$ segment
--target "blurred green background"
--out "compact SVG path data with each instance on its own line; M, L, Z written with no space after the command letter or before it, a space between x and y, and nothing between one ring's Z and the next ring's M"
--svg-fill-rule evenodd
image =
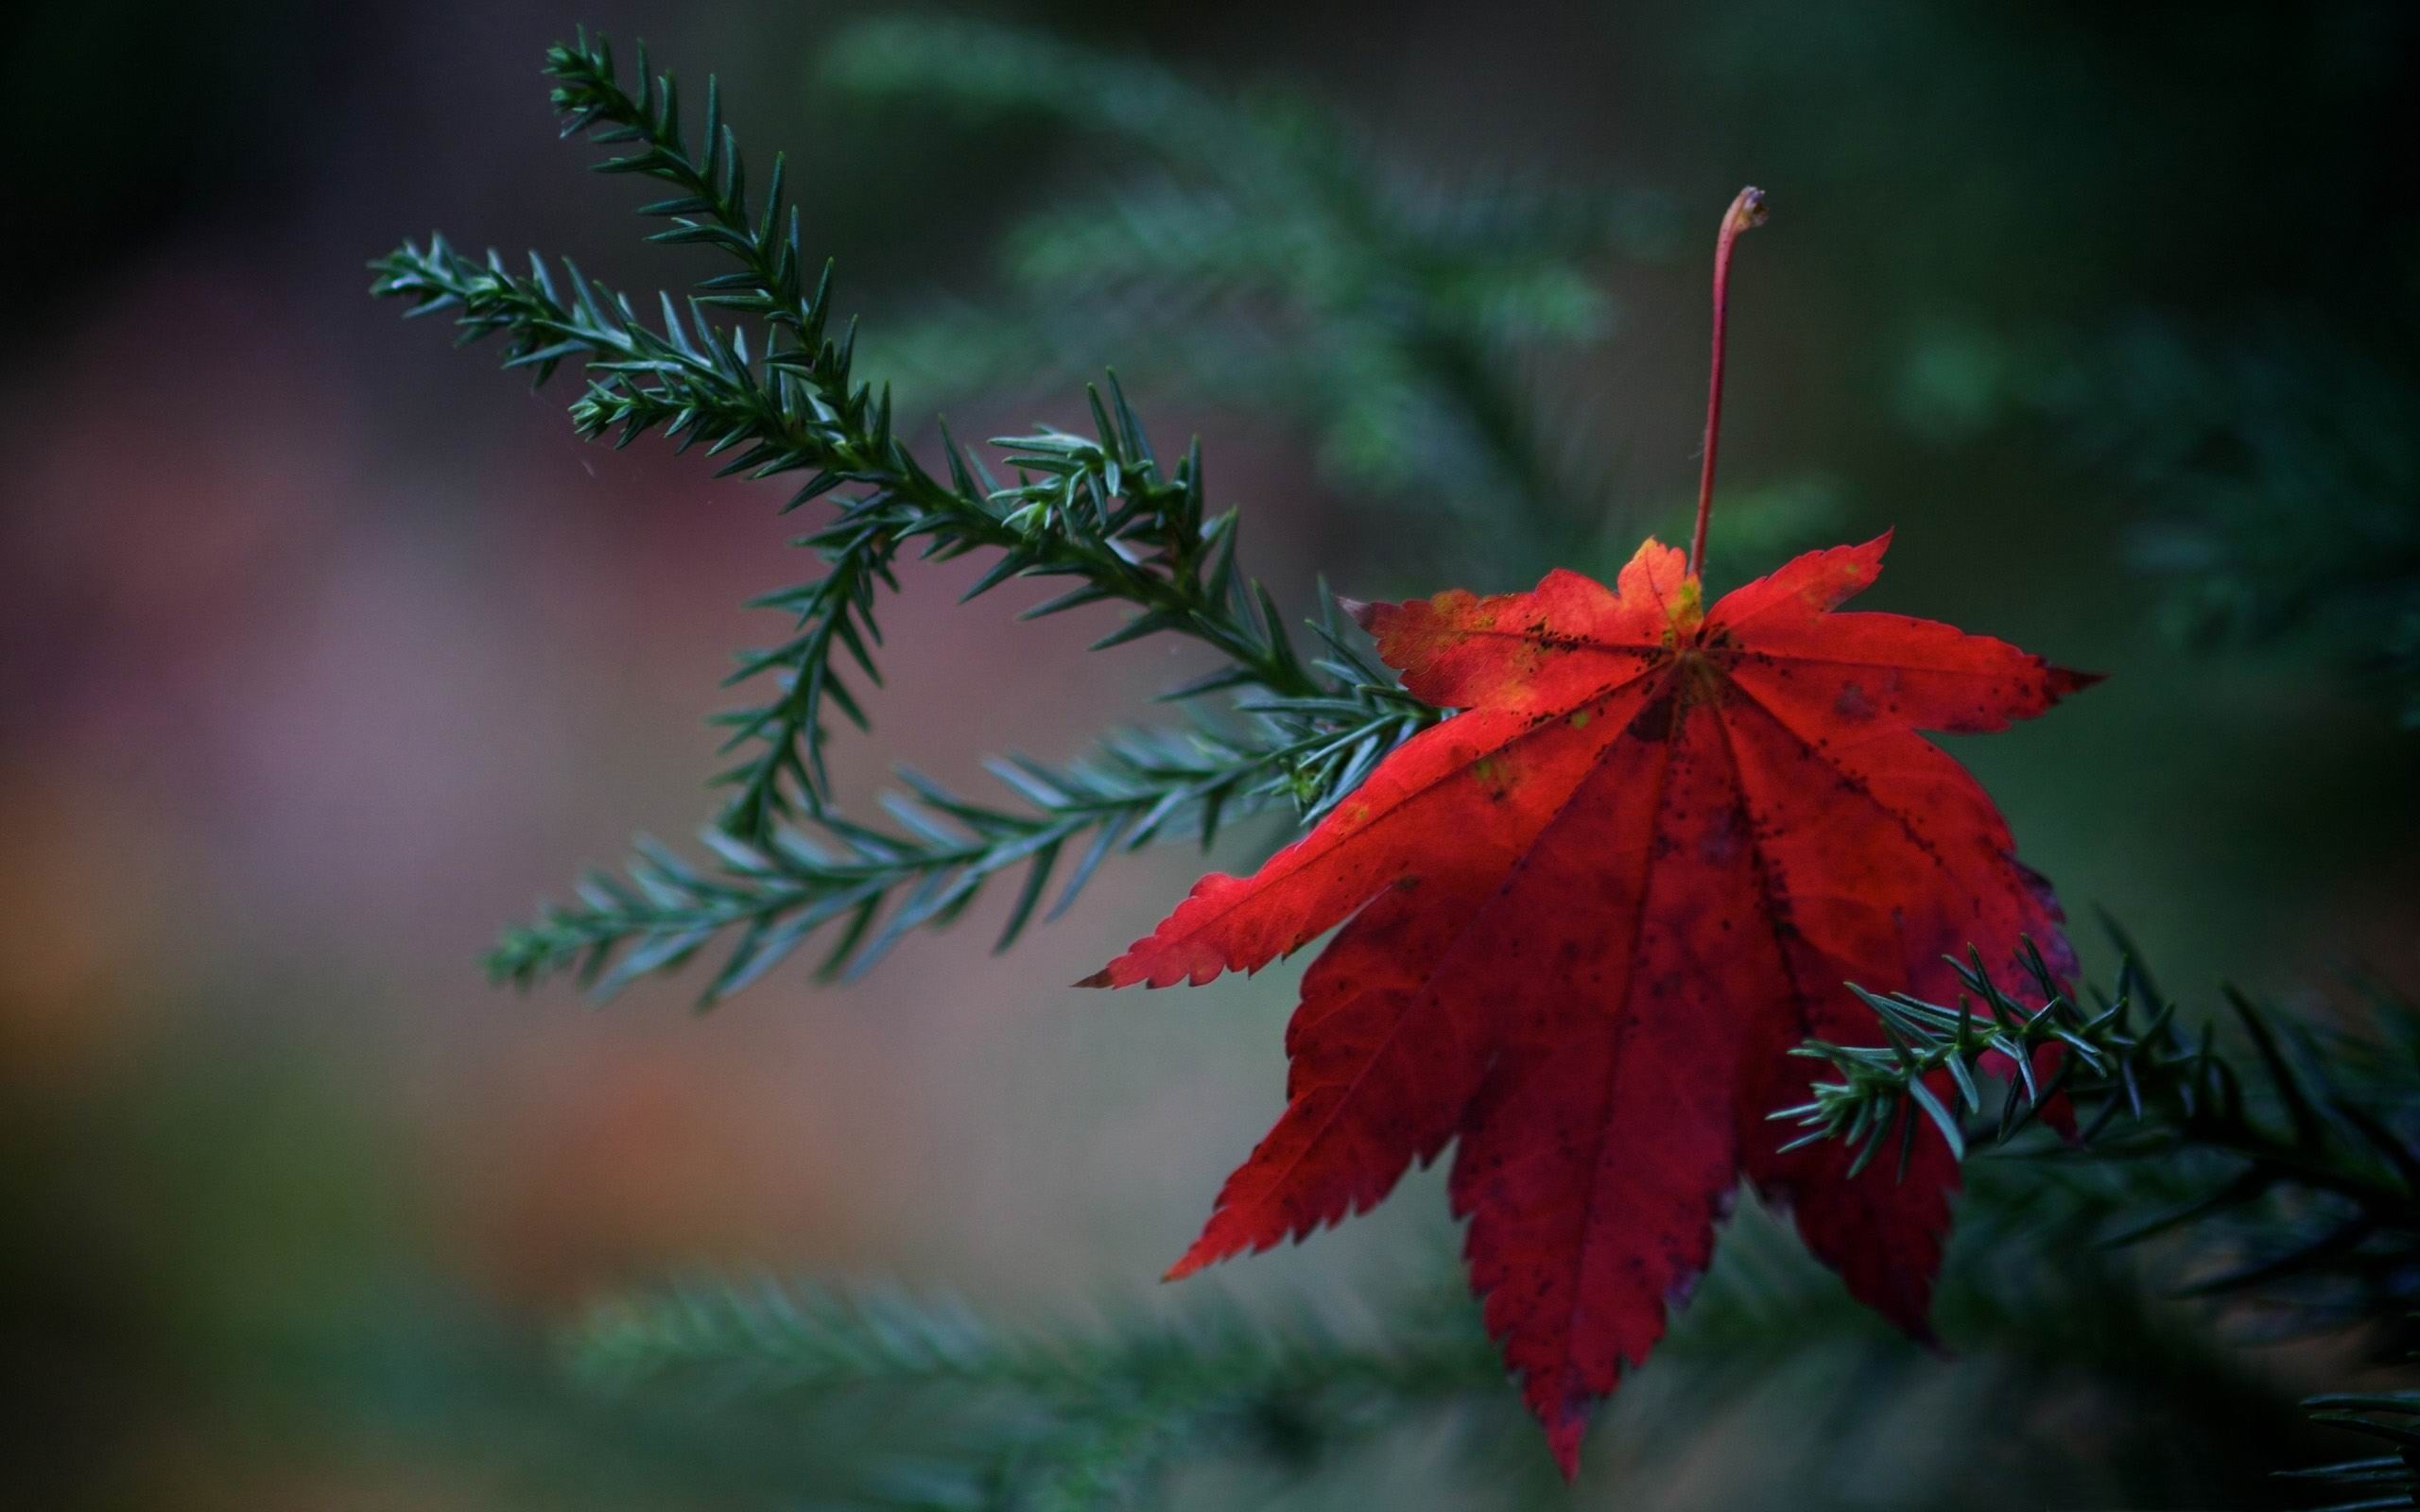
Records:
M1190 995L1109 998L1062 988L1155 919L1200 863L1155 851L1001 959L983 925L911 940L862 984L822 992L790 969L706 1021L662 984L592 1013L565 988L518 1002L487 989L475 963L495 928L631 832L693 828L728 651L766 634L735 606L792 577L776 485L712 484L693 459L578 443L560 406L363 298L363 261L410 234L568 253L617 286L683 285L698 260L639 242L631 192L553 140L539 56L576 19L723 81L733 120L760 161L786 148L810 249L832 250L868 363L967 436L1080 419L1080 377L1115 364L1163 438L1199 432L1254 571L1307 608L1314 571L1357 595L1515 587L1553 561L1606 575L1650 528L1675 534L1694 481L1712 228L1741 182L1773 197L1737 267L1717 588L1816 542L1898 528L1880 606L1948 618L2112 678L2039 725L1960 746L2074 913L2088 967L2112 967L2088 911L2119 915L2180 992L2232 979L2292 1000L2354 966L2412 979L2420 736L2402 729L2420 656L2420 225L2407 160L2420 133L2420 13L2402 4L1841 4L1003 6L956 11L1154 60L1299 142L1356 121L1348 169L1440 215L1519 185L1574 186L1576 283L1467 232L1496 284L1461 289L1513 353L1493 376L1543 468L1485 470L1443 440L1406 352L1387 249L1312 217L1223 143L1098 130L1101 101L982 108L1018 56L922 12L852 5L176 9L90 0L21 18L5 61L21 293L0 379L9 464L0 530L0 1351L29 1388L0 1427L12 1506L392 1508L783 1506L840 1447L774 1409L652 1404L577 1390L551 1340L592 1297L700 1264L908 1280L1050 1316L1143 1294L1277 1104L1290 970ZM862 802L898 759L960 781L993 749L1064 757L1184 670L1158 642L1086 658L1105 618L1011 628L1015 593L953 609L972 561L909 576L871 735L838 743L839 788ZM2267 1504L2212 1417L2181 1411L2152 1469L2100 1475L2134 1451L2048 1398L2019 1404L2050 1452L1968 1486L2002 1422L1953 1408L1876 1430L1848 1504ZM1787 1423L1844 1380L1779 1368L1754 1404L1642 1426L1719 1443L1582 1484L1581 1505L1778 1505L1812 1463ZM1435 1183L1416 1180L1380 1217L1197 1285L1383 1295L1450 1244ZM1154 214L1217 201L1236 257L1150 259ZM2233 1347L2224 1359L2282 1402L2312 1374L2303 1354ZM1947 1401L1980 1356L1893 1378Z

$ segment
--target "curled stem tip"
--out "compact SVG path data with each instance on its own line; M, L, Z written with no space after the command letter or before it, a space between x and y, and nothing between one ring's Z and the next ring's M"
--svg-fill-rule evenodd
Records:
M1712 289L1713 308L1712 340L1709 388L1697 512L1686 571L1692 576L1702 576L1715 475L1723 385L1728 279L1735 243L1741 232L1763 223L1767 217L1765 192L1751 185L1740 190L1725 214L1718 234Z

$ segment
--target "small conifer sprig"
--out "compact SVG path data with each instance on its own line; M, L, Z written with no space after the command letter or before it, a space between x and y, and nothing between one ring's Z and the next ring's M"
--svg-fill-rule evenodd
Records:
M2125 1243L2268 1202L2272 1211L2249 1257L2191 1283L2193 1296L2262 1290L2324 1323L2410 1311L2420 1253L2420 1136L2399 1104L2420 1062L2420 1005L2381 991L2371 1005L2376 1035L2329 1037L2228 992L2249 1057L2226 1052L2212 1022L2187 1031L2120 936L2128 956L2116 995L2087 1005L2064 990L2037 951L2027 954L2021 992L2006 990L1975 960L1959 966L1964 990L1955 1006L1850 988L1876 1013L1887 1044L1867 1049L1810 1040L1792 1053L1827 1062L1841 1079L1816 1085L1811 1101L1770 1115L1803 1127L1792 1146L1830 1137L1852 1141L1862 1160L1910 1139L1919 1117L1932 1122L1956 1150L2006 1143L2033 1124L2052 1098L2066 1098L2078 1120L2074 1148L2102 1159L2176 1159L2212 1162L2219 1176L2192 1198L2111 1236Z
M754 601L791 617L789 636L742 656L731 682L769 687L765 698L717 716L736 763L715 780L731 792L706 841L717 856L711 872L647 842L624 877L592 873L574 906L546 906L533 925L508 933L491 962L497 976L523 985L571 968L604 988L684 963L717 936L734 943L705 996L717 1000L755 978L826 925L838 926L825 971L861 971L908 929L954 920L994 875L1025 870L1001 945L1023 930L1066 853L1082 852L1057 906L1064 908L1109 850L1184 832L1207 842L1225 815L1283 800L1314 815L1351 788L1392 746L1440 716L1354 654L1323 610L1323 654L1304 657L1269 592L1236 570L1236 512L1209 507L1199 444L1166 467L1115 379L1088 394L1089 430L1043 429L993 442L1006 482L942 431L945 480L925 470L894 431L890 395L854 378L855 323L835 332L828 263L809 286L780 159L756 200L710 81L698 146L683 134L677 85L639 61L634 91L619 83L609 43L581 37L546 59L565 132L625 149L597 168L655 179L677 192L641 212L670 223L651 240L716 246L739 266L704 282L684 311L662 295L656 322L565 261L558 274L533 253L526 274L432 239L376 261L373 293L410 301L412 315L452 311L464 341L503 337L508 369L527 369L541 385L567 361L584 368L588 387L571 408L578 434L627 445L649 430L727 458L718 475L805 474L785 509L832 498L836 517L798 541L823 558L823 576ZM890 806L897 829L870 828L833 812L824 758L830 714L867 725L858 680L878 684L876 607L908 551L931 559L996 552L968 599L1015 577L1062 577L1073 584L1025 618L1115 601L1132 610L1095 649L1168 631L1211 646L1221 664L1163 696L1182 700L1228 690L1245 696L1235 720L1185 734L1119 736L1086 763L1059 770L1022 761L994 766L1030 810L973 802L919 780Z

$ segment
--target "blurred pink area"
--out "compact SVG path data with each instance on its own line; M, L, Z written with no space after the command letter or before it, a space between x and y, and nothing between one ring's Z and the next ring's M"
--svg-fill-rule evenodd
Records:
M481 353L448 359L432 324L389 334L400 351L516 421L463 443L368 426L355 368L232 256L182 258L136 284L78 335L8 436L21 478L0 547L15 568L9 701L17 727L0 803L0 915L13 966L3 1075L39 1088L96 1074L176 1014L219 1014L308 1046L366 1104L403 1121L445 1261L502 1297L547 1304L706 1260L904 1274L1008 1290L1160 1263L1273 1087L1256 1040L1203 1020L1270 1012L1282 985L1186 1001L1080 993L1063 987L1136 932L1197 865L1179 852L1147 856L1008 961L988 954L1002 899L945 936L919 936L845 994L815 991L802 963L703 1022L684 1013L688 984L643 985L607 1013L581 1011L568 985L522 1002L483 983L475 961L495 930L638 828L680 841L708 812L716 682L734 646L780 627L733 606L814 566L777 544L801 525L772 517L778 486L729 487L656 445L615 454L574 441L551 395L525 404ZM1080 654L1109 620L1083 612L1003 632L1034 591L953 605L978 564L916 569L883 615L890 686L873 696L878 734L838 742L835 775L850 801L869 803L894 751L971 788L988 751L1071 755L1068 734L1127 718L1189 661L1158 642L1107 659ZM1289 578L1286 509L1256 520L1255 561ZM1222 486L1266 498L1282 488L1231 453ZM189 369L147 360L166 328L212 360Z

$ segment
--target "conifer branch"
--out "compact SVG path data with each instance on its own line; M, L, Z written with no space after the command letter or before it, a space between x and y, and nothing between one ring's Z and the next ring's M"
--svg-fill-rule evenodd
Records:
M747 1287L707 1282L614 1304L596 1314L575 1341L575 1364L591 1382L614 1389L677 1387L821 1399L919 1391L925 1414L952 1413L945 1440L913 1460L879 1465L853 1499L894 1506L1006 1505L1075 1509L1135 1504L1174 1460L1228 1452L1295 1463L1471 1393L1501 1389L1502 1371L1481 1333L1440 1312L1375 1336L1351 1337L1305 1302L1259 1317L1229 1302L1197 1303L1171 1320L1125 1312L1092 1329L1026 1329L985 1318L952 1298L768 1282Z
M1615 257L1660 256L1669 213L1655 195L1547 184L1511 165L1455 181L1387 155L1371 132L1316 99L1267 83L1240 92L1209 87L1160 63L1008 25L921 17L868 19L843 30L822 53L823 77L856 94L969 114L1048 118L1120 146L1135 169L1068 203L1026 214L1004 237L1005 271L1027 306L942 313L924 323L923 343L945 357L905 366L935 381L1031 383L1037 353L1148 350L1197 391L1276 416L1307 435L1331 479L1398 510L1442 511L1489 534L1498 561L1540 570L1593 541L1608 509L1612 462L1586 443L1586 404L1540 383L1539 358L1604 332L1611 307L1600 265ZM1091 357L1054 365L1081 371Z
M609 1304L593 1315L578 1335L576 1362L586 1378L621 1386L712 1372L726 1386L755 1391L819 1391L860 1385L954 1382L1074 1398L1192 1377L1215 1377L1230 1391L1237 1377L1273 1369L1297 1389L1350 1384L1425 1395L1501 1382L1504 1370L1477 1329L1453 1328L1451 1340L1418 1339L1425 1327L1445 1331L1455 1313L1443 1306L1414 1307L1410 1339L1381 1342L1343 1338L1321 1311L1299 1297L1281 1319L1255 1318L1217 1292L1168 1317L1125 1314L1094 1331L1016 1329L984 1317L952 1297L919 1299L895 1290L847 1291L767 1280L750 1286L707 1280Z
M2339 1035L2324 1048L2313 1032L2229 991L2228 1001L2251 1053L2248 1066L2222 1051L2213 1023L2188 1032L2129 952L2116 997L2088 1007L2073 999L2030 942L2021 963L2028 997L2005 991L1975 958L1957 967L1964 991L1954 1007L1850 988L1876 1014L1886 1045L1856 1048L1812 1040L1791 1053L1827 1062L1842 1079L1815 1085L1812 1101L1772 1114L1805 1130L1788 1148L1837 1137L1856 1145L1860 1165L1894 1140L1904 1150L1922 1116L1962 1156L1972 1144L2008 1144L2055 1099L2066 1099L2077 1119L2074 1151L2104 1159L2202 1158L2221 1162L2227 1174L2191 1201L2132 1226L2114 1238L2126 1243L2271 1199L2288 1199L2260 1253L2189 1286L2192 1295L2330 1281L2353 1289L2351 1301L2320 1312L2377 1316L2382 1296L2395 1311L2409 1306L2411 1262L2420 1261L2420 1139L2395 1093L2420 1073L2420 1006L2381 992L2374 1003L2381 1037L2367 1041Z
M474 262L437 239L381 258L372 293L412 301L414 315L453 310L466 340L504 335L509 368L528 368L541 384L566 360L585 366L590 385L571 412L579 435L625 445L651 429L729 459L718 475L810 473L786 508L850 488L834 524L803 540L828 562L826 576L757 601L795 615L797 631L779 646L745 654L734 680L769 679L775 696L722 716L730 750L747 754L717 781L736 790L718 822L737 838L762 844L778 818L819 810L829 791L823 766L825 705L862 726L864 708L836 666L842 653L873 680L874 599L910 541L928 558L985 549L1001 553L974 593L1015 576L1070 576L1077 585L1032 614L1114 599L1135 611L1101 646L1167 630L1211 644L1230 665L1184 690L1184 696L1250 685L1285 699L1330 695L1298 657L1268 592L1235 573L1236 514L1208 510L1198 447L1166 470L1115 382L1091 399L1091 435L1047 430L994 442L1016 483L1004 487L943 433L947 483L925 472L893 431L890 394L853 379L855 329L832 335L829 264L810 290L803 282L796 213L784 199L781 162L752 210L742 158L710 83L700 148L686 143L674 80L640 70L635 94L618 84L609 45L582 38L547 58L566 131L633 149L598 164L600 171L653 177L680 193L641 212L672 222L650 239L717 246L741 266L704 283L683 316L665 295L657 326L566 262L560 281L534 256L527 274L514 274L493 254ZM717 329L710 310L757 319L769 333L753 356L744 328Z
M2319 1482L2349 1495L2351 1500L2333 1503L2317 1512L2361 1512L2420 1505L2420 1390L2381 1393L2321 1395L2308 1399L2302 1403L2313 1421L2341 1428L2384 1443L2394 1452L2278 1473L2281 1478Z
M760 198L751 199L742 157L710 82L697 147L683 135L677 85L639 65L634 92L619 83L609 45L582 37L547 56L564 131L624 149L597 168L657 180L677 192L641 212L670 223L650 239L717 247L738 266L704 282L684 311L662 295L656 318L565 262L559 273L533 255L527 272L458 253L440 237L378 260L373 294L408 300L413 315L452 312L464 342L500 336L506 363L543 383L566 362L587 374L571 417L579 436L627 445L650 430L726 459L718 475L807 474L784 508L833 497L835 518L798 541L823 559L824 575L753 601L792 620L786 639L742 654L729 683L769 687L763 699L716 716L735 763L714 780L728 790L703 869L648 841L623 874L590 873L574 906L545 905L533 924L508 932L489 962L495 976L524 986L566 969L609 992L640 974L675 969L717 940L730 948L704 998L727 997L830 926L826 975L860 972L908 930L954 920L995 875L1024 873L1000 945L1022 933L1063 858L1080 854L1053 913L1070 902L1107 853L1181 832L1209 842L1224 816L1284 801L1316 816L1407 736L1440 716L1351 650L1326 606L1318 624L1325 653L1305 661L1268 590L1236 572L1237 514L1210 508L1199 444L1165 466L1115 379L1089 394L1088 430L1046 429L992 442L1008 484L942 431L943 479L924 469L894 431L890 395L854 378L855 326L834 335L829 264L809 287L779 158ZM830 716L867 726L861 685L879 684L877 607L907 551L929 559L995 552L967 599L1018 576L1073 580L1025 618L1114 601L1132 610L1094 649L1168 631L1212 646L1222 665L1163 696L1240 692L1241 729L1115 738L1090 761L1060 770L1019 760L993 766L1028 807L977 803L908 775L912 797L889 799L894 829L856 823L831 811L824 758ZM745 325L716 326L717 313L760 327L753 352Z
M827 810L772 827L758 844L710 828L700 834L716 864L706 870L647 840L621 876L596 870L583 879L574 905L545 905L533 924L509 931L488 962L494 978L524 988L568 970L602 997L642 975L676 970L711 945L727 953L700 997L709 1005L742 989L820 934L830 936L818 974L846 980L866 971L909 931L955 922L995 877L1023 873L995 950L1008 950L1032 920L1063 864L1072 862L1045 919L1068 909L1108 856L1172 837L1211 844L1226 817L1282 806L1315 816L1354 788L1382 755L1437 716L1346 653L1319 663L1330 677L1357 672L1363 679L1314 699L1264 701L1247 708L1250 725L1239 731L1135 732L1106 739L1090 761L1057 768L1021 758L990 762L989 770L1028 805L1012 809L971 800L903 769L911 795L885 797L894 829L852 822Z
M2420 370L2411 361L2420 305L2410 291L2377 291L2358 335L2288 310L2257 310L2220 328L2145 318L2132 322L2076 371L2043 387L2083 465L2115 478L2152 511L2131 533L2135 565L2164 584L2161 618L2186 644L2201 650L2293 645L2344 666L2352 685L2394 704L2404 727L2420 730Z
M949 1297L801 1280L694 1280L617 1298L590 1314L570 1337L573 1365L590 1386L663 1402L780 1403L818 1428L908 1418L915 1431L897 1443L865 1440L854 1454L861 1485L821 1488L842 1505L1114 1507L1160 1504L1166 1475L1219 1458L1265 1469L1315 1502L1304 1479L1374 1434L1450 1435L1450 1465L1494 1505L1552 1505L1536 1458L1519 1453L1502 1372L1458 1284L1439 1275L1346 1314L1284 1290L1244 1306L1221 1291L1190 1292L1150 1313L1108 1301L1090 1323L1013 1323ZM2149 1305L2123 1258L2082 1243L2095 1206L2049 1181L2007 1179L1980 1178L1957 1244L1971 1262L1945 1274L1942 1316L1983 1396L1960 1409L2012 1435L2011 1452L2033 1441L2019 1405L2090 1380L2097 1394L2207 1422L2263 1421L2282 1405L2183 1314ZM1659 1457L1684 1462L1693 1428L1767 1395L1758 1432L1803 1435L1767 1447L1789 1463L1838 1465L1842 1482L1881 1449L1901 1402L1940 1392L1936 1360L1874 1323L1824 1271L1806 1263L1784 1221L1752 1209L1727 1229L1720 1256L1623 1409L1621 1457L1649 1480ZM1859 1382L1856 1411L1810 1417L1787 1382Z

